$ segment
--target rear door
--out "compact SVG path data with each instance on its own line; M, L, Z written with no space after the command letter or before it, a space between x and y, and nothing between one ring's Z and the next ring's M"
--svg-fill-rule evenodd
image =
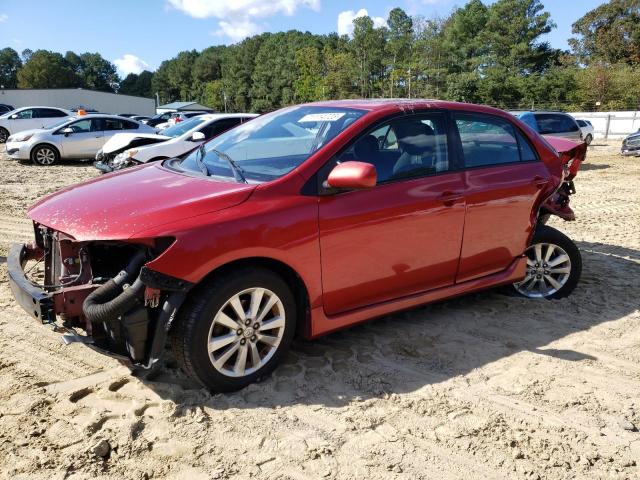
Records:
M52 124L57 123L59 119L69 116L63 111L58 109L52 108L36 108L35 111L35 115L38 120L38 128L44 128Z
M504 270L524 251L533 225L535 205L543 187L550 179L550 174L526 138L511 122L497 116L474 113L452 113L454 123L458 132L464 167L466 214L460 261L456 282L462 282Z
M102 135L100 139L100 144L98 149L102 147L110 138L119 133L134 133L139 127L138 123L127 120L115 118L101 118L102 126Z

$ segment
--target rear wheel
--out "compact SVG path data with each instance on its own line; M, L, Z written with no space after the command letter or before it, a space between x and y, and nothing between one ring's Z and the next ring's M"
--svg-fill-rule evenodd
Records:
M531 244L525 252L527 259L527 270L526 277L520 282L514 283L514 287L517 292L525 297L532 298L558 299L568 296L576 286L580 278L582 267L581 255L578 248L567 236L555 229L544 225L538 225Z
M41 145L34 148L31 155L32 160L34 164L42 166L50 166L59 161L59 154L56 149L51 146L47 145Z
M5 143L6 143L7 140L9 136L9 132L5 129L6 128L0 127L0 144Z
M183 370L213 392L225 392L238 390L272 372L287 351L293 338L296 322L296 303L289 287L278 275L268 270L259 268L243 268L234 272L218 277L199 288L183 308L184 314L172 336L173 351Z

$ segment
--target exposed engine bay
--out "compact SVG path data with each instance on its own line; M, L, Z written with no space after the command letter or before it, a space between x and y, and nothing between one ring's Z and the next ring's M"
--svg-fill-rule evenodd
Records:
M25 280L41 295L31 298L33 315L45 324L52 324L55 330L64 334L63 339L67 344L75 342L84 343L131 364L149 367L161 356L167 330L189 287L186 282L160 278L156 272L145 269L144 264L158 255L171 244L172 239L163 239L152 244L138 244L122 242L78 242L60 232L35 224L36 243L22 247L19 257ZM19 266L9 265L10 270ZM14 288L17 300L21 300Z

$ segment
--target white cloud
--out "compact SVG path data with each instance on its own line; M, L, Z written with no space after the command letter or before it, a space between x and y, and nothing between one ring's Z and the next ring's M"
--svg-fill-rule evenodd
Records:
M220 36L225 36L234 41L239 41L247 37L261 33L263 29L260 25L254 23L249 20L242 20L240 21L233 21L229 22L225 21L221 21L218 23L219 29L212 33L213 35Z
M131 54L126 54L121 58L115 59L113 62L118 68L122 73L126 74L133 73L137 74L141 73L144 69L149 69L149 65L144 61L136 56Z
M355 12L350 10L339 13L337 21L338 35L347 35L351 36L353 32L353 21L357 18L365 16L368 16L368 11L363 8ZM371 17L375 27L379 27L386 26L386 22L384 18L380 17Z
M0 14L0 23L3 23L7 21L9 17L8 16L7 14Z
M299 8L306 7L316 11L320 11L320 0L168 0L169 5L195 18L219 18L218 29L212 34L228 37L234 41L238 41L244 38L261 32L263 28L252 20L259 18L265 18L280 14L290 16L294 15Z

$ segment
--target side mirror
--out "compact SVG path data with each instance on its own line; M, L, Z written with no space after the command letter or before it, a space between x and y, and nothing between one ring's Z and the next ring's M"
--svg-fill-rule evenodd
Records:
M68 127L64 129L63 128L62 133L66 136L67 136L74 133L74 130L70 127Z
M8 118L12 119L16 119L18 118L17 114L13 114Z
M196 142L205 140L205 136L204 133L200 132L194 132L191 137L191 141Z
M371 164L363 162L353 161L349 161L336 165L327 178L327 185L332 188L343 189L364 189L374 187L377 181L377 175L375 167Z

